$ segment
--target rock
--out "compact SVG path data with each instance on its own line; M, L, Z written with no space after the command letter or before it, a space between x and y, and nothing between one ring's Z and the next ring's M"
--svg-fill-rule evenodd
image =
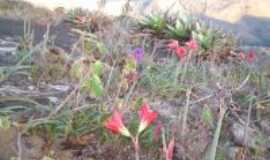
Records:
M227 156L231 159L235 159L236 156L238 152L239 148L240 148L242 147L237 147L233 146L235 147L230 147L226 150L227 154Z
M32 91L35 89L35 86L31 86L33 85L27 87L27 88Z
M71 87L67 85L48 85L48 87L54 90L60 91L63 92L68 92L66 91L70 90Z
M17 132L15 128L10 128L6 130L2 129L0 129L0 143L1 147L0 152L0 160L7 160L11 158L11 157L15 157L17 156L16 145L17 136Z
M260 125L262 129L263 132L269 136L270 136L270 122L267 120L262 120L260 123Z
M247 128L247 131L245 131L245 126L242 125L238 123L234 123L231 127L230 130L233 136L233 139L234 143L240 146L244 146L247 145L247 147L251 148L255 148L256 146L256 136L255 131L251 128ZM246 138L246 142L245 140ZM246 136L248 137L245 137Z
M54 104L57 104L59 100L57 97L48 97L49 101Z
M45 149L46 143L41 137L35 136L31 136L29 137L24 137L22 140L22 159L24 160L29 159L42 159L40 158L44 155L44 151L45 153L47 149L46 147Z

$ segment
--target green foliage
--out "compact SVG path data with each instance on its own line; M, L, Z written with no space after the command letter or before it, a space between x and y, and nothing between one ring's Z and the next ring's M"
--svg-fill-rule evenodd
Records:
M31 66L23 65L22 66L18 65L16 66L0 66L0 82L5 80L8 79L9 76L12 75L16 74L21 73L21 74L30 75L29 71L31 70Z
M21 64L30 64L32 62L32 58L30 54L29 50L25 49L21 49L23 50L17 51L16 55L16 59L17 61L21 61Z
M66 110L59 114L55 117L51 119L44 121L43 121L36 125L32 125L30 120L28 127L28 129L29 133L36 134L43 134L45 133L49 135L49 137L54 139L59 138L64 138L69 136L73 136L75 137L90 133L96 132L100 132L100 136L104 136L101 134L105 134L105 132L102 132L104 127L104 120L107 116L107 113L103 111L98 110L96 106L91 106L85 108L85 110L78 112L73 112L70 110Z
M197 40L200 45L202 49L207 50L211 49L213 48L216 41L220 35L217 30L214 30L204 25L199 25L201 24L197 23L196 28L197 29L192 32L192 37Z
M179 40L186 41L190 39L191 38L191 34L194 29L194 20L190 17L186 16L182 16L184 17L177 18L174 24L172 25L168 24L167 27L167 33L169 38L171 38Z
M155 14L157 15L150 15L145 17L139 24L140 27L141 25L141 28L153 30L152 31L159 34L160 33L165 29L167 21L166 23L166 21L165 17L159 14Z
M145 69L144 73L140 81L140 85L141 85L147 90L154 94L167 97L170 96L174 96L175 94L185 90L184 86L178 83L172 83L177 79L178 79L181 74L179 71L177 75L175 75L176 71L177 64L171 63L172 64L160 65L156 64L149 67Z
M134 107L136 111L138 111L142 105L143 103L143 99L144 98L140 97L138 99L137 97Z
M71 20L78 16L86 16L88 11L81 8L76 8L69 10L67 14L69 19L71 19Z
M214 120L214 118L213 114L211 110L208 106L204 106L201 114L202 118L203 121L207 124L212 125Z
M9 117L7 116L0 116L0 129L4 129L5 130L9 129L11 126L11 122Z
M98 56L103 55L109 53L108 49L104 43L93 34L89 33L86 35L85 35L83 43L84 43L84 49L86 53L87 54L89 55L98 54Z
M108 53L108 50L104 44L105 43L99 42L96 43L97 50L98 48L99 53L104 54Z
M103 92L103 85L100 78L97 74L94 74L88 81L86 87L88 90L96 96L98 96L96 97L102 96Z
M93 64L94 72L97 76L101 76L103 72L103 63L100 61L98 60Z
M216 159L214 160L226 160L226 154L223 152L219 150L218 150L216 155Z
M101 78L103 74L103 64L101 61L97 60L96 61L89 64L85 64L81 61L75 62L72 66L70 73L72 77L73 77L78 81L80 82L81 86L81 90L87 92L91 94L89 95L95 95L93 96L99 97L103 95L103 87L102 78Z

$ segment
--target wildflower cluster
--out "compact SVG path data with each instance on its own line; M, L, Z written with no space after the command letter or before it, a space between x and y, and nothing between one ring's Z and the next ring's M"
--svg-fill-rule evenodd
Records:
M145 103L145 104L142 105L139 111L140 124L139 125L137 133L135 136L131 134L127 128L125 126L123 122L123 118L121 113L119 111L115 110L112 115L105 123L105 127L110 130L113 134L120 134L127 137L131 138L135 149L135 152L136 160L140 159L139 158L139 148L140 150L139 143L139 137L140 133L141 133L157 119L158 113L152 110L149 105Z
M241 52L239 54L239 58L244 61L245 61L250 64L252 64L257 58L256 52L252 50L247 53Z
M186 42L184 46L179 45L179 42L176 40L172 40L167 46L170 50L174 51L179 59L180 61L184 60L188 53L188 50L192 51L196 51L199 47L198 43L194 40L193 39L191 40L187 42Z

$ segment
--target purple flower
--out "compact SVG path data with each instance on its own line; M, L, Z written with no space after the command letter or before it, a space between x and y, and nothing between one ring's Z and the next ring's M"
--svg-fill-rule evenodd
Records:
M143 60L144 54L144 50L141 48L137 48L133 51L133 55L137 62L138 63L139 63Z

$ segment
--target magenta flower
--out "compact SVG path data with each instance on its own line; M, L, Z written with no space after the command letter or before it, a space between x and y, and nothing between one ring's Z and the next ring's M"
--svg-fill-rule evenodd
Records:
M144 50L141 48L137 48L133 51L133 55L137 62L138 63L139 63L143 60L144 56Z

